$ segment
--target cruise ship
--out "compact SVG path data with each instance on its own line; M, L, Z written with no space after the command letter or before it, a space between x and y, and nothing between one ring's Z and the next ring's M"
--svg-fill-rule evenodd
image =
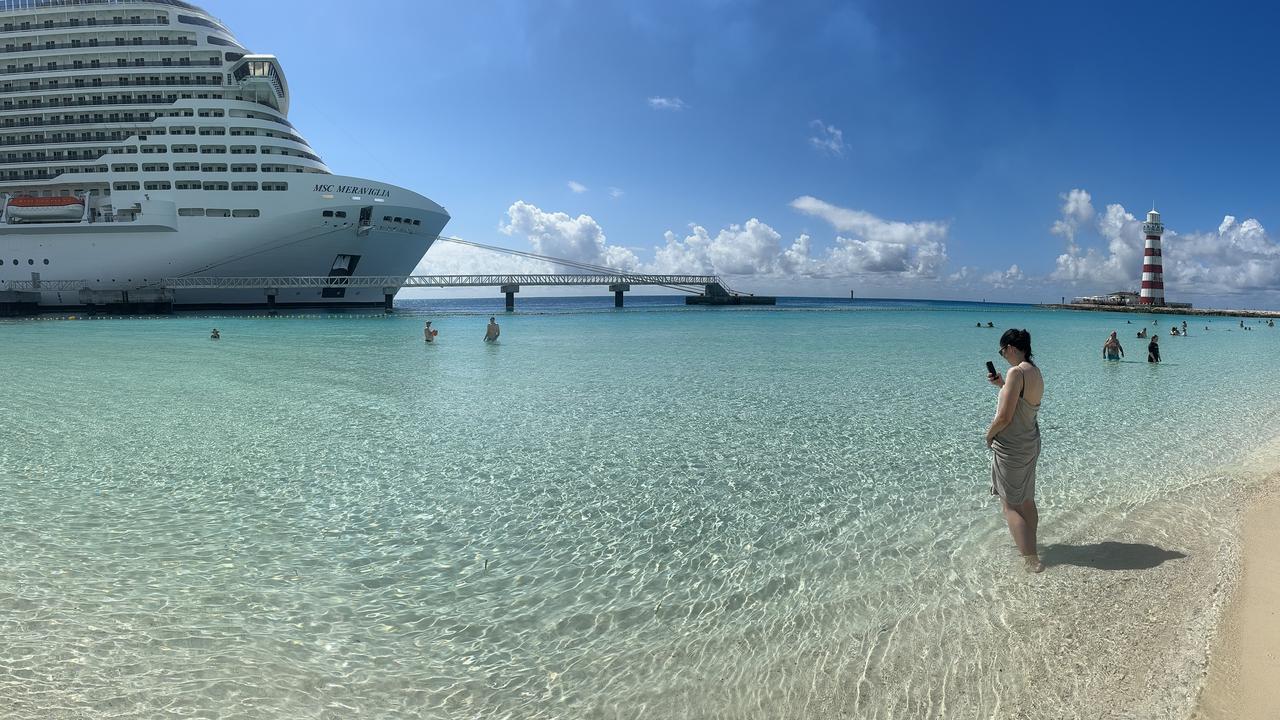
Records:
M409 275L450 219L443 207L416 192L377 181L333 174L289 120L290 89L278 58L246 49L221 22L197 6L181 0L0 0L0 289L37 290L41 307L62 308L167 298L178 307L243 306L381 306L384 289L358 287L165 290L165 279L202 277L399 276Z

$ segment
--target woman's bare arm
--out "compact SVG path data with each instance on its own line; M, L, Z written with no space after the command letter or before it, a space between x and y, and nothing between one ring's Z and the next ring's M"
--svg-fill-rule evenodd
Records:
M1017 399L1022 391L1025 383L1022 370L1016 367L1009 370L1003 386L1000 391L997 410L986 435L986 441L989 446L994 437L1011 423L1016 407Z

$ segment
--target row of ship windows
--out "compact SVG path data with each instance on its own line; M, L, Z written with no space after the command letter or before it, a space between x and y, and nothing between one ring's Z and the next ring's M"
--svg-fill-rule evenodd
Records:
M110 189L93 189L78 188L74 189L48 190L25 192L19 194L35 197L83 197L90 194L97 194L108 197L112 194ZM227 189L225 183L204 183L210 186L206 188L200 183L185 183L179 182L176 189L207 190ZM271 191L286 191L289 183L263 183L261 189ZM116 190L139 190L137 183L116 183ZM150 182L145 189L150 190L162 190L171 189L168 183L154 183L163 187L150 187ZM183 187L187 185L194 185L194 187Z
M176 189L182 190L220 190L243 191L259 191L259 184L255 182L241 183L233 183L217 182L208 182L204 183L178 181ZM175 189L169 181L143 182L140 187L138 182L121 182L113 183L113 190L166 190ZM287 183L263 183L261 190L268 191L282 191L287 189Z
M252 173L257 172L270 173L293 172L306 172L304 167L292 165L273 165L237 164L229 165L218 163L205 164L187 163L173 163L172 172L215 172ZM170 172L170 165L162 163L142 164L141 171L146 172ZM113 165L110 169L114 172L139 172L139 165Z
M105 165L78 166L47 168L33 168L18 170L0 170L0 181L53 179L62 174L84 174L107 173L109 168ZM253 170L251 166L239 166L241 169L232 169L231 172L294 173L330 174L321 169L289 165L263 165L260 170ZM174 170L180 172L228 172L227 165L211 164L209 165L191 165L175 166ZM119 170L116 172L135 172L137 171Z
M74 17L64 20L46 19L42 22L23 21L19 22L7 22L0 26L0 31L11 32L35 29L46 29L87 26L92 27L100 25L137 25L150 24L169 25L168 15L144 16L133 15L126 18L122 16L110 16L98 14L85 17Z
M208 136L229 135L233 137L271 137L296 142L300 145L307 145L307 140L287 132L272 132L267 129L231 128L229 134L225 128L200 128L200 132L193 128L177 128L151 127L131 127L123 131L97 131L36 133L32 135L13 135L0 137L0 145L51 145L51 143L100 141L105 140L127 140L135 136L140 140L145 140L152 135L201 135ZM127 113L122 120L100 120L100 122L136 122L147 119L147 112L134 119L132 113ZM88 115L81 115L84 124L100 124L88 119ZM120 147L113 147L112 152L124 152ZM165 114L157 114L155 118L162 118ZM130 152L138 152L132 146ZM178 113L172 113L173 117L177 117ZM161 147L157 145L144 147Z
M244 191L288 191L288 183L280 182L263 182L260 186L255 182L239 183L184 181L175 181L172 188L177 190ZM112 184L112 189L120 191L153 190L166 190L171 189L169 181L158 181L145 183L131 182L117 182Z
M63 39L64 43L49 39L42 43L25 42L4 44L0 51L7 53L28 52L40 50L78 49L87 48L153 45L167 46L174 45L197 45L194 36L179 35L175 36L165 35L154 35L152 36L135 36L128 38L118 36L110 39L94 37Z
M210 208L178 208L178 215L185 217L224 217L247 218L255 218L260 216L260 211L257 209L234 209L234 210Z
M406 218L387 216L383 216L382 220L385 222L391 222L416 225L420 225L420 220ZM348 214L344 211L323 210L322 217L327 217L346 218Z
M168 190L172 189L183 190L236 191L287 191L288 183L262 183L260 189L258 183L194 182L179 181L172 184L167 181L158 181L145 183L129 182L117 182L112 185L113 189L121 191L152 190Z
M215 75L182 75L170 76L140 75L131 76L119 75L114 83L100 77L63 79L30 80L25 83L6 82L0 85L0 92L27 92L47 90L58 91L75 88L121 87L158 85L222 85L222 74ZM19 102L19 107L27 107L23 104L24 100Z
M22 126L51 124L49 125L72 124L77 123L77 116L73 115L58 116L53 115L18 118L18 125ZM267 121L293 128L290 122L281 117L265 113L256 113L247 110L233 109L230 117ZM193 117L193 111L189 109L177 109L170 111L139 111L138 116L142 120L167 117ZM90 97L90 104L126 104L135 96L125 95L120 97L110 96L104 100L100 95ZM201 109L199 117L223 117L222 111ZM87 122L91 114L83 113L78 116L81 123ZM148 98L143 94L137 102L145 102ZM243 101L242 96L233 96L229 99ZM213 99L222 99L222 94L214 94ZM189 94L184 94L182 99L191 99ZM123 117L127 117L132 113L124 113ZM151 95L153 99L159 96Z
M85 108L92 105L142 105L171 104L179 99L186 100L198 99L205 100L220 100L224 97L218 92L162 92L156 92L150 95L109 95L105 97L98 95L77 97L70 95L66 97L51 97L47 101L39 99L31 100L5 101L4 110L24 110L42 108Z
M4 120L3 127L16 127L98 124L105 122L147 122L164 117L193 117L192 110L177 110L169 112L162 112L114 113L104 115L110 120L104 120L102 113L27 118L9 118ZM51 135L36 134L32 135L12 136L0 139L0 144L38 144L50 141L61 141L62 135L55 133ZM270 131L232 127L230 135L254 136L261 132L263 136L287 139L306 144L300 137L288 133L274 134ZM290 122L270 116L257 115L243 111L232 111L232 118L252 119L278 123L293 128ZM118 131L95 131L90 138L88 133L81 133L80 139L123 139L129 136ZM148 134L164 135L167 131L162 127L142 127L131 130L145 140ZM222 111L201 111L199 117L223 117ZM68 133L68 142L76 142L75 133ZM198 134L217 134L210 132L201 132ZM193 134L184 130L180 134ZM201 128L201 131L210 130L213 128Z
M291 150L276 146L231 146L229 153L226 146L198 146L175 145L171 147L160 145L141 146L141 154L204 154L208 155L223 154L235 154L240 155L257 154L308 159L317 162L322 162L318 156L298 150ZM138 154L138 149L131 146L127 148L88 148L81 150L56 150L49 152L32 151L19 153L13 152L0 155L0 163L59 162L81 160L94 160L109 154Z
M131 146L122 147L73 149L64 151L56 150L47 153L38 151L0 155L0 163L60 162L97 160L107 155L139 154L139 146ZM284 149L273 146L265 146L261 154L294 157L309 157L299 151L289 152ZM189 146L175 146L173 153L178 154L228 154L225 150L202 150L198 153L193 149L187 150L181 149ZM167 146L141 146L141 154L165 154ZM233 146L230 154L258 154L253 146ZM317 156L312 155L308 158L321 163Z
M34 265L35 263L34 259L28 257L27 261L28 265ZM19 259L15 258L11 261L14 266L19 265ZM41 262L45 265L49 265L49 260L46 258Z
M98 58L88 60L54 61L46 61L41 65L34 63L25 63L21 65L14 63L7 64L2 72L9 74L78 69L93 69L107 67L154 67L189 66L197 64L205 64L217 67L222 65L221 55L206 58L198 58L181 57L175 62L173 58L166 57L159 60L148 60L141 58L115 57L114 60Z

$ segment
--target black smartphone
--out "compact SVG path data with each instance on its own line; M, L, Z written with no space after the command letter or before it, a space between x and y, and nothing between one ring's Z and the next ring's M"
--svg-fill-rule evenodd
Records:
M986 361L986 369L987 367L989 377L994 377L998 375L992 361Z

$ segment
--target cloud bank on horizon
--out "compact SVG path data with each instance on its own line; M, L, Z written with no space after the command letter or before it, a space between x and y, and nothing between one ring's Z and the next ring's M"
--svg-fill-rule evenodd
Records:
M757 216L713 231L694 222L684 232L665 231L663 241L646 248L611 244L602 225L590 215L548 211L521 200L511 205L498 229L505 235L523 239L532 253L636 273L721 275L751 289L784 294L843 296L852 285L869 294L929 294L933 296L971 297L989 292L1020 298L1045 294L1092 294L1136 287L1143 254L1142 220L1116 202L1098 211L1088 190L1075 188L1061 194L1060 216L1046 227L1048 234L1061 238L1065 246L1042 276L1026 271L1028 264L1046 264L1047 258L1020 257L1007 268L948 267L952 227L944 220L894 220L806 195L793 199L788 208L829 225L832 235L829 248L815 252L812 235L804 232L789 240ZM1185 296L1232 296L1246 292L1280 292L1280 244L1271 238L1259 221L1226 215L1215 231L1181 233L1169 227L1163 237L1165 276L1171 299L1178 299L1178 288L1196 288ZM439 274L572 272L557 263L491 253L446 243L436 243L415 272Z

